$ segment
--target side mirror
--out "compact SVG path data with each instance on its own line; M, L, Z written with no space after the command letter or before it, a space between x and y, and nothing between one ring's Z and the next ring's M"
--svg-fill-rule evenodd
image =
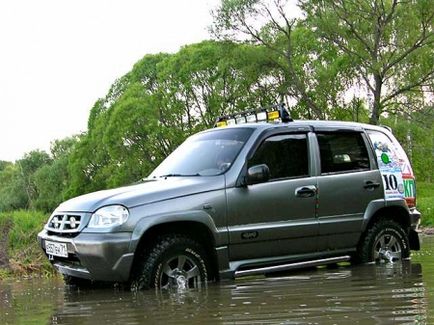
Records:
M266 182L269 180L270 176L270 172L268 166L265 164L259 164L261 165L256 165L249 168L247 172L247 185L251 185Z

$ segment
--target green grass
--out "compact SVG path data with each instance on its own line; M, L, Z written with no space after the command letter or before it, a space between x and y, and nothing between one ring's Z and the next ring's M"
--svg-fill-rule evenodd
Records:
M422 220L421 225L423 226L434 227L434 183L430 183L418 182L417 185L417 209L421 212L422 216Z
M9 265L8 268L0 269L0 278L4 278L8 275L18 275L22 276L31 275L49 275L53 273L53 268L39 246L37 239L37 234L43 227L48 217L46 214L34 211L13 211L15 212L0 213L0 227L2 239L7 239L7 247L0 247L0 253L7 253Z

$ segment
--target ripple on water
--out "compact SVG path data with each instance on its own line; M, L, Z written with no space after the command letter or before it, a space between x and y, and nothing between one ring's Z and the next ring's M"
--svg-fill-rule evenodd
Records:
M305 270L264 277L253 277L209 285L205 288L177 293L163 292L152 290L134 293L120 289L108 288L97 288L81 290L65 287L61 281L54 279L36 279L25 281L0 283L0 324L125 324L178 324L182 323L231 324L351 324L434 323L434 262L431 256L434 251L434 238L426 238L421 252L413 255L412 261L390 265L345 266L333 269L322 268Z

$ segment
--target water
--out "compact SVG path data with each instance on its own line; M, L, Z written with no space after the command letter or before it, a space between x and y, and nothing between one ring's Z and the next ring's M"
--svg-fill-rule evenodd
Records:
M218 283L199 290L176 293L161 292L153 290L135 293L111 287L107 288L77 289L64 286L60 279L40 279L0 282L0 324L205 324L394 324L434 324L434 237L424 237L421 252L413 252L412 260L389 265L344 266L333 268L320 268L280 274L266 277L253 277Z

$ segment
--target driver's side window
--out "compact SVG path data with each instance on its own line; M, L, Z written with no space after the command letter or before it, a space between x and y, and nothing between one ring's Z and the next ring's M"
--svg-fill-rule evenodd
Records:
M272 136L264 140L248 163L248 167L261 164L266 164L270 171L270 180L274 180L278 179L308 176L308 152L307 139L305 134L285 134Z

